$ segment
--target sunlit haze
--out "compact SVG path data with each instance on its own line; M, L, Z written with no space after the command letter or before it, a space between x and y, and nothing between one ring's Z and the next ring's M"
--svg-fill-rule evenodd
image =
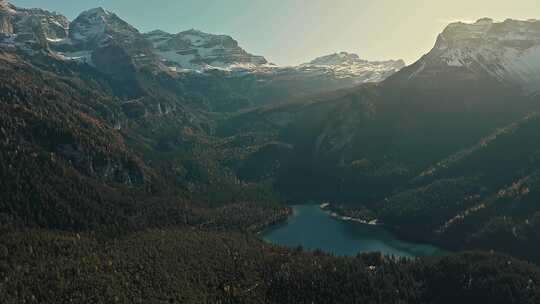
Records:
M80 1L50 0L12 0L13 4L24 7L39 7L60 12L72 19L81 11L92 7L101 6L116 13L143 32L158 29L174 32L194 28L212 33L232 35L248 52L263 55L273 62L281 65L296 64L308 61L315 57L339 51L354 52L367 59L403 59L408 63L415 61L432 47L437 34L450 22L457 20L473 21L483 17L490 17L500 21L506 18L528 19L540 17L540 6L537 0L504 1L500 0L466 0L444 1L411 0L407 1L383 0L290 0L284 1L262 0L231 0L227 1L209 0L91 0Z

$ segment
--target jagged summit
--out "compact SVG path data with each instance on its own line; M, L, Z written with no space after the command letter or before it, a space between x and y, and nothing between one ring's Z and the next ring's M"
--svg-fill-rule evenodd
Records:
M217 35L206 33L195 29L191 29L174 34L171 34L161 30L157 30L144 34L145 38L152 43L157 55L162 58L163 62L170 67L176 69L187 69L202 70L210 68L223 68L227 69L233 67L255 67L267 64L268 62L264 57L254 55L249 53L239 46L238 42L231 37L226 35Z
M107 16L111 14L113 14L102 7L97 7L95 8L89 9L85 11L84 11L79 15L90 15Z
M213 35L194 28L193 28L186 30L179 33L188 34L200 35L204 36L209 35ZM215 36L217 36L216 34Z
M331 65L350 64L361 63L365 63L368 61L360 58L357 54L345 52L336 53L316 58L310 62L310 64L317 65L322 65L327 66Z
M73 42L86 45L87 48L93 48L104 44L113 40L122 44L133 42L140 34L138 30L115 14L108 11L101 7L99 7L82 12L71 24L70 37Z
M536 20L523 20L507 19L502 22L497 22L489 18L483 18L473 23L458 22L449 24L439 36L436 46L440 46L446 42L455 43L477 39L477 42L488 42L489 39L501 41L538 40L540 39L538 35L540 31L539 27L540 21Z
M156 30L151 31L144 34L145 35L153 36L158 35L171 35L171 34L167 32L160 29L156 29Z
M485 18L478 19L475 24L493 24L494 22L494 20L493 19L488 17L483 17Z

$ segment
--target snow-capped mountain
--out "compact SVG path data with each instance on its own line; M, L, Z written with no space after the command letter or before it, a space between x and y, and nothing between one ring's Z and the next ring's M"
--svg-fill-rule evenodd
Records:
M193 71L202 72L213 68L240 73L259 73L297 77L329 77L333 79L346 79L354 83L381 82L401 69L405 79L433 79L434 75L457 72L487 75L504 83L518 86L530 94L540 94L540 20L519 21L510 19L499 23L485 17L472 24L458 22L450 24L438 37L435 47L415 64L402 70L405 64L402 60L378 61L363 60L358 55L344 52L323 56L303 65L288 67L278 67L269 63L264 57L248 53L231 36L210 34L195 30L190 30L174 34L158 31L142 34L134 27L115 14L102 8L91 9L82 13L72 22L62 15L39 9L26 9L15 7L4 0L0 0L0 46L14 47L30 53L40 50L49 51L60 58L91 64L105 71L120 60L125 66L130 65L149 68L154 71Z
M459 22L450 24L439 36L434 48L418 62L418 68L410 76L411 78L420 77L429 77L442 69L455 69L466 70L473 73L487 73L503 83L517 85L530 94L540 93L540 21L536 20L523 21L508 19L503 22L495 22L491 19L485 18L471 24Z
M28 53L40 49L50 52L58 58L93 65L103 72L117 74L139 67L145 67L157 72L203 72L217 69L229 72L234 76L249 74L264 74L270 77L338 80L349 85L367 82L379 82L398 71L406 64L400 60L395 61L373 62L360 59L358 55L346 53L334 54L315 59L311 62L297 66L279 67L268 62L264 57L251 54L242 48L236 40L229 36L209 34L194 29L174 34L158 30L144 34L115 14L102 8L91 9L83 12L72 22L62 15L39 9L25 9L16 7L3 0L0 1L0 43L6 45L22 49Z
M320 69L325 70L329 70L334 73L337 78L354 78L359 82L380 82L405 67L405 62L402 60L376 61L370 61L362 59L356 54L343 52L333 54L317 58L308 63L301 65L301 68L315 70Z
M267 60L263 57L250 54L240 47L237 41L231 37L226 35L216 35L205 33L194 29L174 34L158 30L145 34L146 39L152 42L155 52L168 67L175 69L204 70L210 68L220 68L224 69L239 68L251 68L268 64Z
M147 59L152 57L150 53L151 44L146 41L141 33L134 27L115 14L100 7L82 12L75 20L69 24L69 33L66 39L50 41L51 49L57 53L61 58L78 61L92 65L98 66L102 71L113 72L115 63L122 62L124 67L136 63L148 64L152 61Z

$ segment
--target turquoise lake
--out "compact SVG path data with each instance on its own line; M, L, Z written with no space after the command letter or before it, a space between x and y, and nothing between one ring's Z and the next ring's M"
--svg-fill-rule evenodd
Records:
M445 252L434 246L426 244L417 244L400 240L382 226L375 226L335 219L317 205L299 205L293 207L294 213L286 222L268 230L262 235L265 241L275 244L290 247L302 246L307 250L320 250L340 256L353 256L359 253L370 252L381 252L385 254L403 257L415 257L439 255Z

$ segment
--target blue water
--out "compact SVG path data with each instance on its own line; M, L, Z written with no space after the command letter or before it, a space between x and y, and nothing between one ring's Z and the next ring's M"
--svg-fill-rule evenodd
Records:
M385 254L403 257L416 257L438 255L444 252L438 248L431 245L406 242L398 239L381 226L374 226L339 220L335 219L315 205L300 205L293 207L294 213L286 223L275 227L265 232L264 239L268 242L289 247L303 246L304 249L311 250L317 249L340 256L353 256L359 253L370 252L381 252Z

